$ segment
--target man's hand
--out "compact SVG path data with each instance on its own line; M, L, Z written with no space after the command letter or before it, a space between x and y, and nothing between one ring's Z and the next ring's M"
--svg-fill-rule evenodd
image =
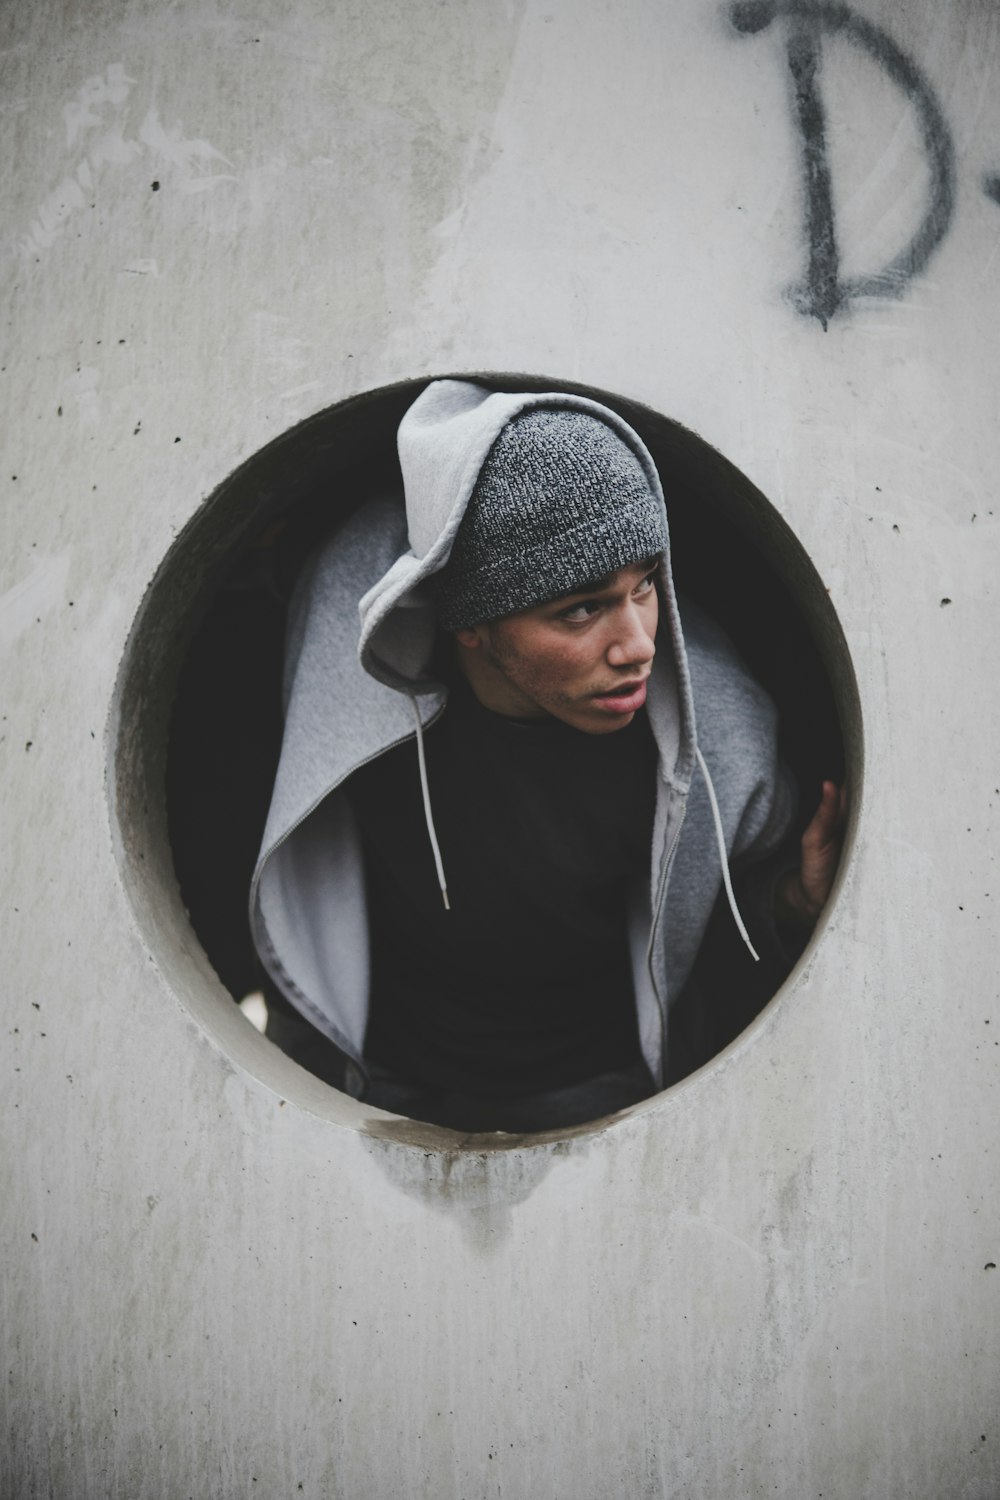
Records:
M824 781L820 805L804 832L801 841L801 864L798 871L789 871L779 882L775 895L775 912L779 924L811 930L828 898L839 861L847 806L846 787L838 787L833 781Z

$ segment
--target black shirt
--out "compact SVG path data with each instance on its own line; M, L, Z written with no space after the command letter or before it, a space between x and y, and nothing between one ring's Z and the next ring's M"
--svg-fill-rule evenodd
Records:
M575 1083L632 1062L639 1053L626 930L626 891L634 879L648 879L655 794L656 749L643 711L621 730L592 736L551 718L527 721L509 719L483 708L463 680L454 687L442 717L424 734L430 796L452 910L443 907L424 817L415 742L403 742L356 772L346 788L360 827L366 874L372 955L372 994L364 1055L407 1082L496 1096L525 1094Z

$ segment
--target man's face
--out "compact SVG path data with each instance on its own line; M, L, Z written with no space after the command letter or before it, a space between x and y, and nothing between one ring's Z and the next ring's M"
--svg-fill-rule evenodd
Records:
M481 702L506 716L528 718L550 715L588 734L606 734L626 726L645 702L647 681L655 651L654 642L658 619L657 562L646 561L620 570L590 588L457 633L463 651L463 668Z

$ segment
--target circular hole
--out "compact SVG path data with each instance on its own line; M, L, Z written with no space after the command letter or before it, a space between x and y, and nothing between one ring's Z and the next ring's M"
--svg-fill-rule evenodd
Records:
M314 543L371 495L401 486L394 437L402 415L426 381L395 385L334 406L271 442L221 485L175 541L147 593L123 658L113 719L113 817L128 888L153 956L192 1009L211 1024L224 1006L257 994L264 978L250 938L246 904L281 744L281 674L285 612L293 580ZM801 788L802 823L816 803L822 778L847 779L857 806L861 771L861 723L855 680L839 622L817 572L785 521L748 479L703 440L663 415L607 392L556 379L478 374L471 378L505 390L565 390L592 397L619 412L644 439L665 480L676 586L720 621L779 708L781 750ZM701 950L695 981L671 1012L669 1087L718 1053L758 1015L774 991L774 980L762 989L728 918L719 910ZM333 1047L309 1051L310 1070L334 1083L340 1074ZM270 1031L296 1057L295 1028L284 1034L272 996Z

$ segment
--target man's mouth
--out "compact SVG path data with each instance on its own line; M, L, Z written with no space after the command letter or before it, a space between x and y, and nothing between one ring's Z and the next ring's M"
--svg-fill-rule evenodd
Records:
M612 713L633 713L643 706L646 699L648 678L643 677L621 684L606 692L594 695L594 702L606 711Z

